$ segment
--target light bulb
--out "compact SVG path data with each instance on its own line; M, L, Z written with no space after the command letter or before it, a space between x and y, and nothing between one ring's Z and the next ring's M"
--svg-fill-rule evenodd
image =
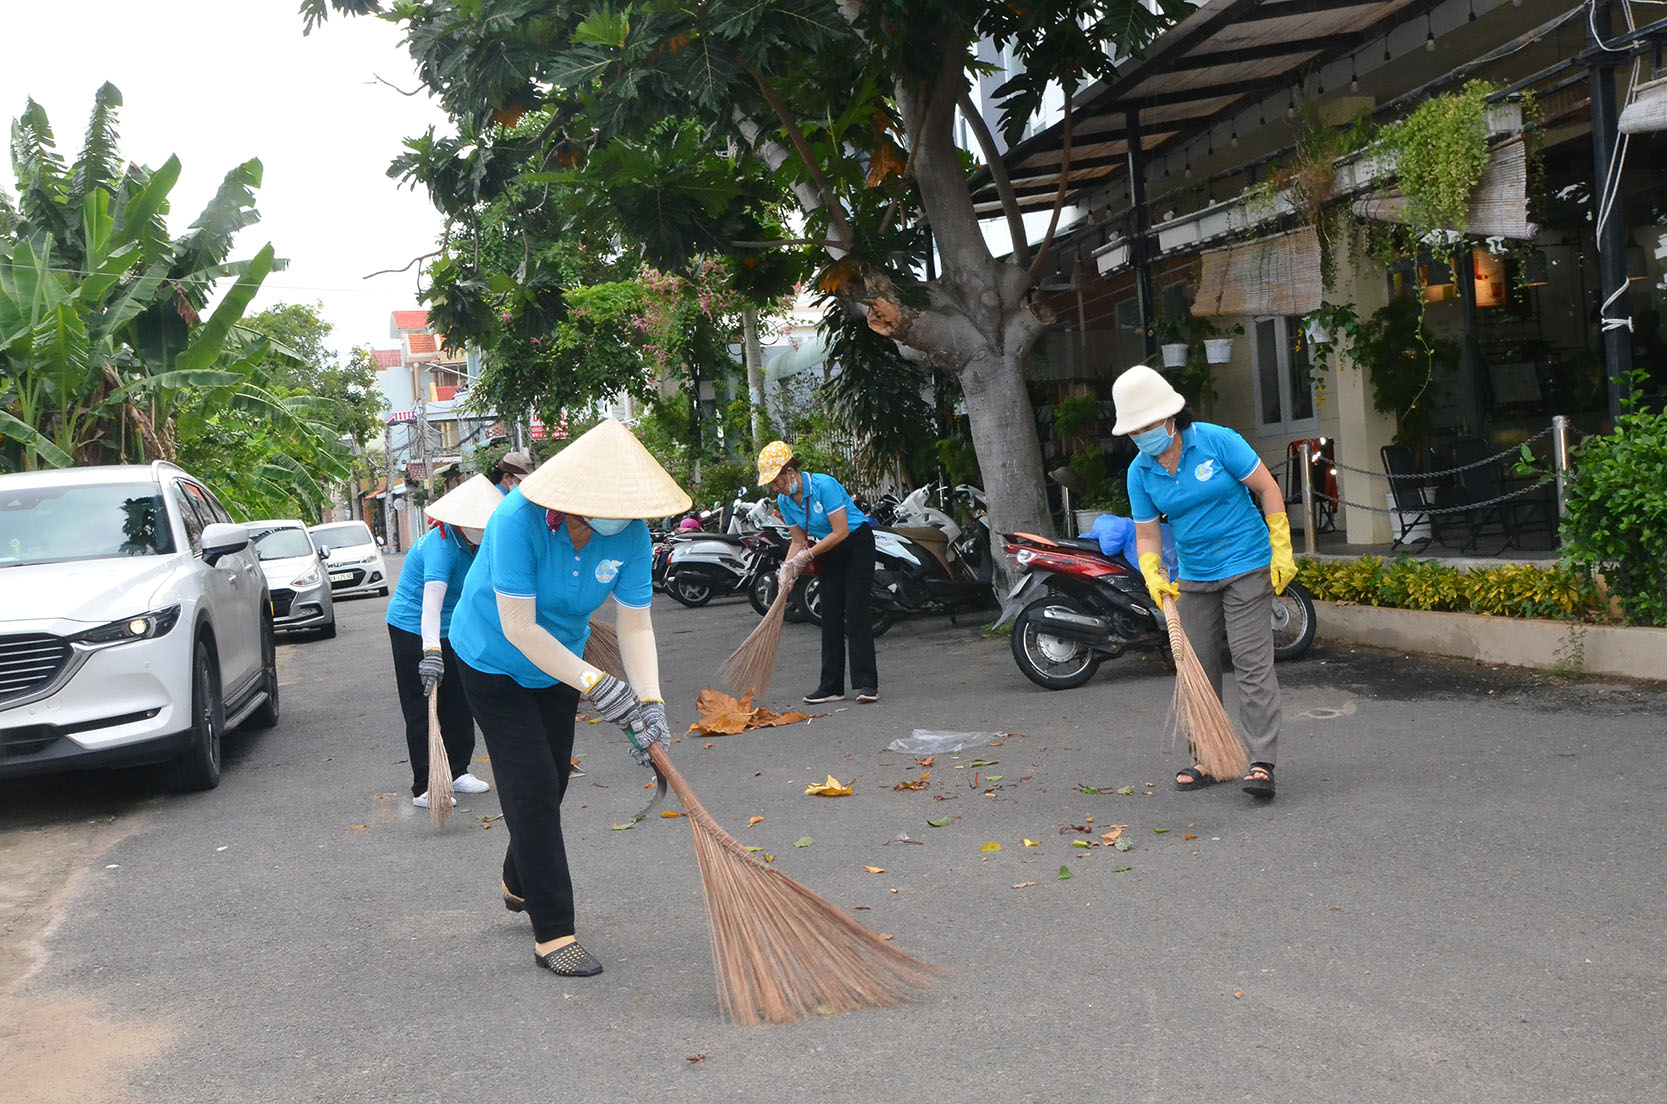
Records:
M1424 47L1427 52L1435 52L1437 47L1435 38L1432 31L1427 36Z

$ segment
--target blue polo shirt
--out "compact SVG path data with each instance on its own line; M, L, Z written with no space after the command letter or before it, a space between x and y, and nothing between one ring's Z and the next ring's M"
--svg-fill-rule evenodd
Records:
M386 614L387 624L420 636L423 592L428 582L443 582L447 588L441 609L440 634L442 638L448 637L451 620L475 554L462 539L455 527L446 526L443 533L439 527L432 528L409 550L402 565L400 577Z
M802 506L787 494L778 494L778 509L785 521L804 530L813 542L829 536L832 531L830 516L842 510L846 511L848 529L854 530L871 520L855 504L841 484L829 475L818 475L807 471L800 474L805 488L805 501Z
M627 608L648 608L652 600L651 565L652 541L646 524L639 519L614 536L593 532L584 548L575 550L564 525L551 530L546 521L546 509L527 500L516 487L490 518L473 568L468 574L452 624L450 641L458 656L476 670L508 676L527 688L547 688L559 682L534 664L505 638L497 607L497 595L536 600L536 622L576 655L582 655L590 632L589 617L610 595Z
M1127 480L1132 516L1137 523L1155 521L1165 514L1174 531L1179 563L1179 578L1200 581L1221 580L1271 564L1271 544L1265 519L1243 484L1261 461L1243 437L1231 429L1198 421L1181 431L1183 449L1176 475L1172 475L1153 458L1141 453L1129 467Z

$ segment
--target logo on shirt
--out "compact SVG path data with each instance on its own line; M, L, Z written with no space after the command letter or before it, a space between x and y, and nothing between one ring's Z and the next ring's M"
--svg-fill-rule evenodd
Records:
M1216 460L1212 458L1198 465L1195 469L1195 478L1200 482L1205 482L1210 480L1216 472Z
M823 505L820 501L814 501L813 499L812 506L813 511L818 514L825 514L825 509Z
M598 583L605 584L613 582L617 577L623 561L606 559L599 561L595 569L595 577Z

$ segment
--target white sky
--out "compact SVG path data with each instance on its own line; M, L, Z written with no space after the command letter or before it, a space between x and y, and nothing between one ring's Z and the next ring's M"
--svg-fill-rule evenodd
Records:
M66 161L79 152L96 89L108 79L123 92L118 119L122 155L153 168L177 153L183 166L168 222L175 232L184 231L232 167L254 156L264 163L264 182L255 195L263 221L241 232L232 256L245 259L270 240L290 267L269 276L253 310L287 302L323 301L323 316L335 326L329 341L343 357L353 344L390 348L389 312L417 308L415 271L364 280L369 272L398 266L434 248L442 223L424 193L399 186L384 173L406 137L434 124L445 130L443 112L425 95L408 98L372 79L376 74L408 90L419 87L396 26L374 19L336 17L305 38L296 0L0 0L0 31L10 47L0 73L0 114L9 151L10 124L31 96L45 108ZM1 157L0 188L16 192L8 153Z

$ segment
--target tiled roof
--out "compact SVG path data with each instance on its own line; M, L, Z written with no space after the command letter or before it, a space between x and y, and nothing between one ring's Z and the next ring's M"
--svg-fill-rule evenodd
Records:
M407 346L411 355L431 355L438 352L438 346L436 338L432 334L418 333L407 334Z
M426 330L428 326L427 311L418 310L398 311L392 312L393 327L396 332Z
M379 368L384 369L399 366L402 362L402 355L399 349L377 349L371 351L374 361Z

